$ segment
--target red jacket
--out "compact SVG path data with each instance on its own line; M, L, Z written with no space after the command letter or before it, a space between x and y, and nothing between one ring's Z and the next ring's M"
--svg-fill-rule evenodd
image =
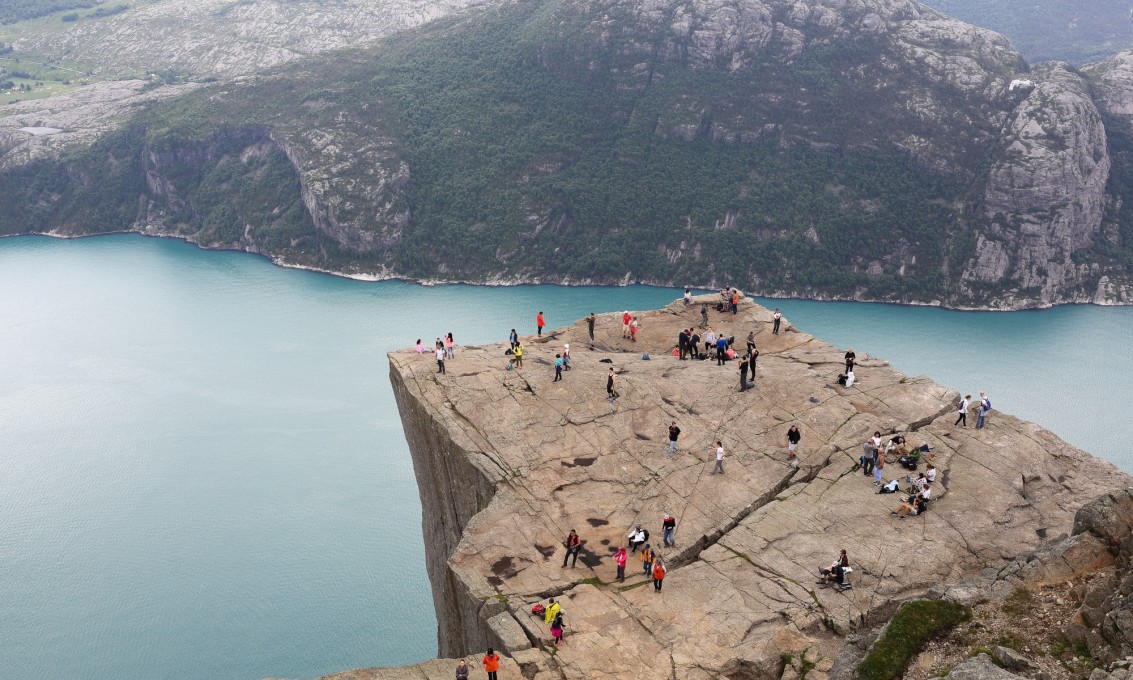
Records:
M536 322L537 320L537 326L545 326L543 314L538 314L537 317Z
M486 672L495 672L499 670L500 658L496 652L491 657L485 655L483 659L483 663Z

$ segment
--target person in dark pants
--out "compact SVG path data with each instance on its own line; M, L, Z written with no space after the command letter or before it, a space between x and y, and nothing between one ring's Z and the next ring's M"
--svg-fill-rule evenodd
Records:
M852 347L847 350L845 357L846 373L853 371L856 355Z
M746 340L747 346L747 354L751 354L755 350L756 346L755 339L755 335L754 331L750 331L748 335Z
M960 402L958 410L958 417L953 426L963 424L962 427L966 429L967 428L966 419L971 398L970 394L964 397Z
M681 431L674 420L668 429L669 441L668 456L671 456L677 449L677 444Z
M788 449L788 458L794 458L797 454L797 448L801 438L801 433L797 425L792 425L787 433Z
M499 669L500 661L500 657L492 648L488 648L486 654L483 658L482 662L486 671L488 680L498 680L497 674Z
M562 567L566 568L568 559L573 558L571 565L572 567L576 566L577 559L581 548L581 539L574 529L571 529L564 542L566 550Z
M652 568L652 574L655 592L660 592L662 588L662 583L667 571L664 565L660 559L656 559Z
M596 317L592 311L586 318L589 336L591 344L593 344L595 340L595 336L594 333Z
M445 350L441 347L436 349L436 358L438 366L438 369L437 373L441 374L445 374Z
M685 360L688 349L688 345L689 335L686 329L682 329L678 337L679 360Z
M745 355L739 365L740 387L740 392L747 391L750 387L747 378L749 366L749 361L747 356Z
M780 326L782 315L779 308L775 308L773 315L773 334L779 334Z
M537 315L536 321L537 327L537 336L541 336L542 331L545 325L543 313L542 311L539 311Z
M699 327L703 329L708 327L708 315L707 308L706 304L702 303L700 307L700 314L702 318L701 323Z
M563 363L563 359L561 354L556 354L556 358L554 363L555 375L553 382L560 381L562 380Z
M727 339L722 336L717 339L716 344L718 366L724 365L727 355L726 356L727 346Z
M617 399L620 395L615 388L615 376L614 369L610 367L606 387L608 395L608 399L612 401Z
M750 378L752 387L756 387L756 370L759 353L758 349L753 349L750 354L749 361Z

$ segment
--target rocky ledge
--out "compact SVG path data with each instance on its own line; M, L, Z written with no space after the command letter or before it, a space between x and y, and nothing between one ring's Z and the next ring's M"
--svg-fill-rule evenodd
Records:
M418 478L429 571L439 623L440 657L474 656L491 644L509 657L502 676L537 678L652 677L689 678L779 678L805 650L809 678L844 675L858 634L886 621L902 601L982 588L1046 562L1028 557L1061 545L1058 566L1042 573L1065 579L1075 558L1098 569L1106 542L1083 543L1084 529L1074 532L1075 513L1090 500L1130 485L1130 477L1035 425L995 410L985 430L954 428L956 392L922 377L906 377L879 358L859 355L856 384L847 389L836 383L845 352L786 323L781 334L772 334L769 311L745 300L736 316L710 312L713 328L742 344L751 330L761 351L756 389L739 393L737 364L679 360L671 354L679 329L699 324L697 311L678 302L658 311L642 313L637 343L622 338L620 314L598 316L593 346L583 323L525 339L524 368L508 371L504 346L462 347L441 376L432 357L408 351L390 354L391 376ZM882 495L857 467L862 444L875 430L930 446L940 474L929 513L902 521L891 515L898 496ZM631 560L626 583L616 583L612 554L634 524L644 525L660 545L662 514L677 516L676 546L658 550L670 568L661 593L655 592ZM554 649L543 621L530 615L531 605L552 596L561 600L568 629L564 645ZM814 574L844 547L854 568L852 590L819 589ZM335 678L450 677L452 665L434 662L412 668L359 670ZM574 527L585 541L577 567L562 568L564 536ZM571 344L572 370L555 383L551 363L566 342ZM803 434L797 466L786 460L786 430L796 423ZM717 439L727 450L726 475L709 475ZM667 426L676 420L682 431L678 454L667 458ZM613 366L621 398L608 402L604 385ZM886 479L907 474L899 465L889 465Z

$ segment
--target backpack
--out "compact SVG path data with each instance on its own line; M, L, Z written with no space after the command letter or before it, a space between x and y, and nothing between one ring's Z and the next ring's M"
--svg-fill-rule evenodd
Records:
M644 541L648 541L650 535L648 530L647 529L643 529L644 539Z
M545 613L545 607L541 604L537 603L531 607L531 614L535 616L543 616Z
M990 412L990 410L992 410L990 399L985 397L984 401L985 405L986 411Z

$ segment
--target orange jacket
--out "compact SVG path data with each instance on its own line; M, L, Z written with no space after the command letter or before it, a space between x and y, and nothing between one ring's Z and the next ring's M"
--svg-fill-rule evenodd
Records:
M483 659L483 663L486 672L495 672L499 670L500 660L498 653L493 653L491 657L485 655Z
M653 569L653 578L659 580L663 579L666 574L664 567L660 563L656 563Z

